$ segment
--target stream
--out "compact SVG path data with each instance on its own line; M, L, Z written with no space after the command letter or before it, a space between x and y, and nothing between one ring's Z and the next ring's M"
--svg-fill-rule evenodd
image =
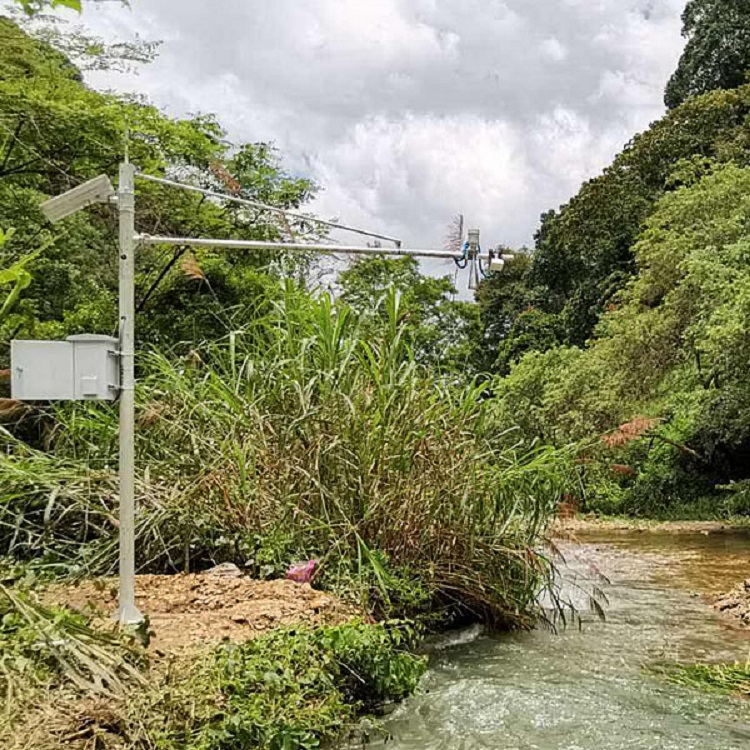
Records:
M644 669L645 665L665 659L691 662L742 661L750 658L750 632L740 631L714 612L704 598L730 589L750 575L750 537L747 533L601 532L579 534L577 542L561 545L566 560L563 578L587 585L599 582L608 599L605 623L584 612L582 627L570 627L556 634L550 630L487 636L478 627L437 640L420 692L395 710L384 722L390 737L371 742L367 747L394 750L677 750L748 750L750 746L750 701L703 692L669 683Z

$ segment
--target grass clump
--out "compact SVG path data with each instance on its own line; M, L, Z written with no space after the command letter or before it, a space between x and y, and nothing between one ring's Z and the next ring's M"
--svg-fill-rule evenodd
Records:
M282 301L262 306L265 312L254 325L180 359L156 353L143 359L139 404L138 459L139 463L137 553L142 573L195 569L231 561L262 577L278 576L295 560L317 558L321 563L317 585L347 591L378 616L405 618L444 608L505 626L529 626L534 622L538 591L551 582L551 566L538 544L572 478L571 457L564 449L499 447L486 422L482 386L449 382L418 363L406 340L399 298L394 292L386 300L387 317L378 333L365 335L350 309L323 296L317 300L289 285ZM59 409L44 452L10 439L0 459L0 552L41 562L67 573L104 575L116 565L116 412L109 406L79 404Z
M671 682L703 690L719 692L726 694L736 694L750 699L750 661L745 663L707 665L703 664L695 664L691 665L681 664L660 665L653 670L664 676Z
M20 713L50 690L66 691L111 699L122 697L133 686L145 685L141 669L145 662L142 652L127 637L92 629L90 619L65 607L44 607L31 594L0 583L0 697L3 709L0 719L0 740Z

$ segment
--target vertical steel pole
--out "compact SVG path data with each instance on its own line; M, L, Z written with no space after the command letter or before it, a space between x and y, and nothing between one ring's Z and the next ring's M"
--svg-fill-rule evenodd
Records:
M469 290L477 290L480 284L479 267L480 241L480 230L474 229L468 231L469 255L469 271L470 275L469 284Z
M136 625L144 620L135 603L135 453L134 446L135 424L135 313L134 290L135 262L135 167L127 162L120 165L118 198L119 216L119 309L121 376L119 442L119 477L120 481L119 534L119 609L117 617L121 625Z

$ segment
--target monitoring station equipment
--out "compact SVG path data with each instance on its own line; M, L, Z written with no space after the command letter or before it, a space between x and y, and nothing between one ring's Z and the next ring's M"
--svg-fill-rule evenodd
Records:
M117 338L89 334L70 337L64 341L13 341L11 353L11 385L13 399L28 401L77 400L119 402L119 607L116 619L123 625L139 625L144 619L135 602L135 458L134 447L135 425L135 255L137 247L149 245L161 246L208 247L219 250L283 250L343 254L405 256L454 260L459 269L470 268L470 288L475 288L482 275L501 270L513 256L494 251L481 252L479 230L471 230L465 242L462 235L457 246L440 249L408 249L396 238L370 232L232 195L227 195L139 172L127 159L119 168L119 185L116 193L108 176L102 175L43 203L41 209L49 222L57 222L93 204L116 203L119 215L119 334ZM374 245L315 244L138 235L135 230L135 182L136 178L273 213L331 229L347 231L377 240ZM391 243L394 247L380 247L380 241Z
M107 175L101 175L41 204L41 209L46 218L53 223L57 222L79 211L88 206L98 203L106 203L115 195L115 191L110 180Z
M120 384L119 341L114 337L85 334L69 337L64 341L28 341L16 340L11 343L11 388L13 398L23 401L52 400L80 400L113 401L119 396Z

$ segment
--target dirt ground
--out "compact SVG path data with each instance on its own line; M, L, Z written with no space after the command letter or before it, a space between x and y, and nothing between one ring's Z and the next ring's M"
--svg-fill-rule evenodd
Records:
M223 640L244 640L262 635L275 628L294 625L332 625L362 615L361 611L328 594L312 589L309 584L299 584L288 580L260 581L249 578L234 566L224 565L202 574L181 574L168 576L146 575L138 576L136 584L136 602L140 610L149 617L152 650L168 653ZM46 603L66 604L76 609L96 611L104 623L117 609L117 579L96 579L65 587L53 587L43 596Z

